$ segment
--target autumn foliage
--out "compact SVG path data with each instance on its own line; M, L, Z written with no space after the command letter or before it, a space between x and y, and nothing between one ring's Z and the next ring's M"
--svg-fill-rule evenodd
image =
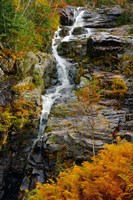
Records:
M38 182L36 189L28 194L28 200L93 200L131 200L133 196L133 144L123 141L118 144L106 145L104 150L100 151L98 155L94 158L92 163L84 162L82 166L76 166L64 172L61 172L58 178L56 183L54 182L48 183L43 185Z
M11 0L13 1L5 0L1 0L0 7L1 12L0 13L0 39L2 43L3 47L2 51L4 52L4 49L8 49L12 51L14 53L13 58L15 55L15 59L18 59L18 55L25 55L26 52L31 50L34 51L47 49L47 48L51 43L52 37L55 31L59 25L59 12L58 12L60 7L65 7L66 5L65 1L61 0L61 1L40 0L36 0L32 1L33 0ZM1 57L3 57L0 50Z

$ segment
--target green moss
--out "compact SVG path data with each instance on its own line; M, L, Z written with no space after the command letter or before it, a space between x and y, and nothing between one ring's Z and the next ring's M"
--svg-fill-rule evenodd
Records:
M133 22L132 13L132 9L130 8L126 9L118 18L116 23L118 24L116 25L121 25L128 24Z
M129 34L133 34L133 24L132 24L129 31Z
M77 73L77 75L75 79L75 83L78 84L80 83L80 79L82 75L83 77L84 73L84 68L82 67L80 67Z
M34 82L36 86L38 86L42 87L44 83L43 80L43 79L39 74L35 73L33 76L33 82Z
M50 126L47 126L46 130L44 131L49 132L50 132L54 129Z
M131 55L124 55L122 58L122 65L124 65L123 69L123 73L127 76L133 76L133 56Z
M118 76L119 77L114 77L112 81L111 81L109 86L107 86L103 93L105 96L112 98L123 98L127 95L128 89L128 88L125 82L122 78Z
M57 142L57 138L56 135L53 135L51 134L48 141L51 143L53 143L53 144Z
M70 116L71 114L71 113L68 106L66 105L57 105L56 107L52 109L51 114L55 115L54 116L66 118Z
M36 86L38 86L43 87L44 83L42 76L40 75L38 69L35 69L33 73L33 81Z

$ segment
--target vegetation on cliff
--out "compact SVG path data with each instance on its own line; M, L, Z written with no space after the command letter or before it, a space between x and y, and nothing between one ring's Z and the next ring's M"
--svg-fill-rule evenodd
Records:
M4 48L7 48L14 52L19 52L19 56L29 50L34 50L39 49L43 50L45 48L50 44L53 33L57 28L59 24L59 17L58 8L65 5L62 1L58 2L59 1L37 0L33 1L29 0L23 1L15 1L17 0L10 1L6 0L2 0L0 6L0 11L1 9L0 16L0 24L1 28L0 33L0 38ZM17 53L16 56L18 56Z
M83 163L82 166L75 166L72 168L60 173L59 177L56 182L49 180L49 183L42 185L39 182L36 189L28 194L28 200L42 200L40 199L52 200L56 199L61 200L65 199L67 200L71 199L72 200L82 200L91 199L100 200L105 199L116 200L131 200L133 193L133 167L132 169L133 163L133 144L123 141L117 143L119 144L106 145L104 150L100 151L98 155L94 158L92 163L86 162Z
M13 131L17 132L19 129L19 132L22 128L23 130L28 127L29 128L33 117L35 116L33 115L38 115L36 106L34 101L33 103L24 98L23 90L23 88L25 93L28 89L33 90L34 86L32 84L28 84L27 87L28 88L21 87L21 94L18 94L20 87L14 88L14 92L16 93L17 97L9 104L5 107L0 106L0 110L1 114L0 119L0 149L7 143L7 139L10 132Z
M86 86L77 90L76 93L78 100L75 106L76 108L76 112L74 114L78 115L76 116L84 115L82 116L86 115L87 116L88 128L88 129L91 134L92 142L93 151L93 155L94 157L96 153L95 150L95 125L96 127L95 121L95 117L97 114L99 109L97 105L100 100L101 95L98 79L97 81L94 77Z

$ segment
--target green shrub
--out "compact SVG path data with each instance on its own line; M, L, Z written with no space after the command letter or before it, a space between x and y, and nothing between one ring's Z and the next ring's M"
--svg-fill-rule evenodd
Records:
M132 18L132 10L131 9L127 9L118 17L117 21L117 25L122 25L131 23L133 19Z

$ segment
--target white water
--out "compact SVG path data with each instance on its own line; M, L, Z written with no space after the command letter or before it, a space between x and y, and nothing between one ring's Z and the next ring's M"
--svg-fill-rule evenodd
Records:
M77 36L74 36L73 33L74 29L78 27L78 28L80 27L84 27L85 23L84 25L84 21L82 17L85 11L83 10L81 10L83 9L79 7L79 9L78 7L74 14L75 18L75 22L70 28L68 36L64 37L63 41L62 39L63 43L65 41L67 42L71 40L76 40L77 38L81 38L88 37L92 34L91 30L88 28L84 28L85 32L84 34L81 34Z
M52 48L53 54L56 60L57 66L58 76L58 80L60 84L60 85L53 87L51 92L42 96L42 111L40 121L38 136L38 138L40 138L44 131L46 127L46 123L51 110L52 105L54 104L55 100L59 98L63 95L62 92L63 91L67 89L71 88L71 86L68 77L68 73L66 69L66 67L70 65L70 63L68 62L58 54L57 49L58 46L61 42L66 41L70 41L73 37L73 39L76 38L76 37L72 35L73 32L76 27L83 27L84 25L82 17L85 11L80 8L76 8L74 14L75 21L74 23L70 28L70 29L67 37L61 38L59 34L61 30L61 28L58 28L58 29L55 33L52 43ZM86 37L91 35L90 29L85 29L87 30L86 34L81 35L80 37Z
M51 108L56 99L60 98L61 94L62 96L61 92L62 90L70 87L70 85L67 73L66 66L67 66L67 62L62 58L58 55L57 50L58 44L56 44L58 39L60 39L59 34L60 28L58 28L58 29L55 33L55 35L52 42L52 48L53 54L56 60L57 64L56 63L57 67L58 75L58 80L60 84L59 86L55 86L52 91L54 90L55 91L50 93L42 96L42 112L40 120L39 132L38 136L40 137L44 131L46 127L46 122L48 118L49 113L50 115Z

